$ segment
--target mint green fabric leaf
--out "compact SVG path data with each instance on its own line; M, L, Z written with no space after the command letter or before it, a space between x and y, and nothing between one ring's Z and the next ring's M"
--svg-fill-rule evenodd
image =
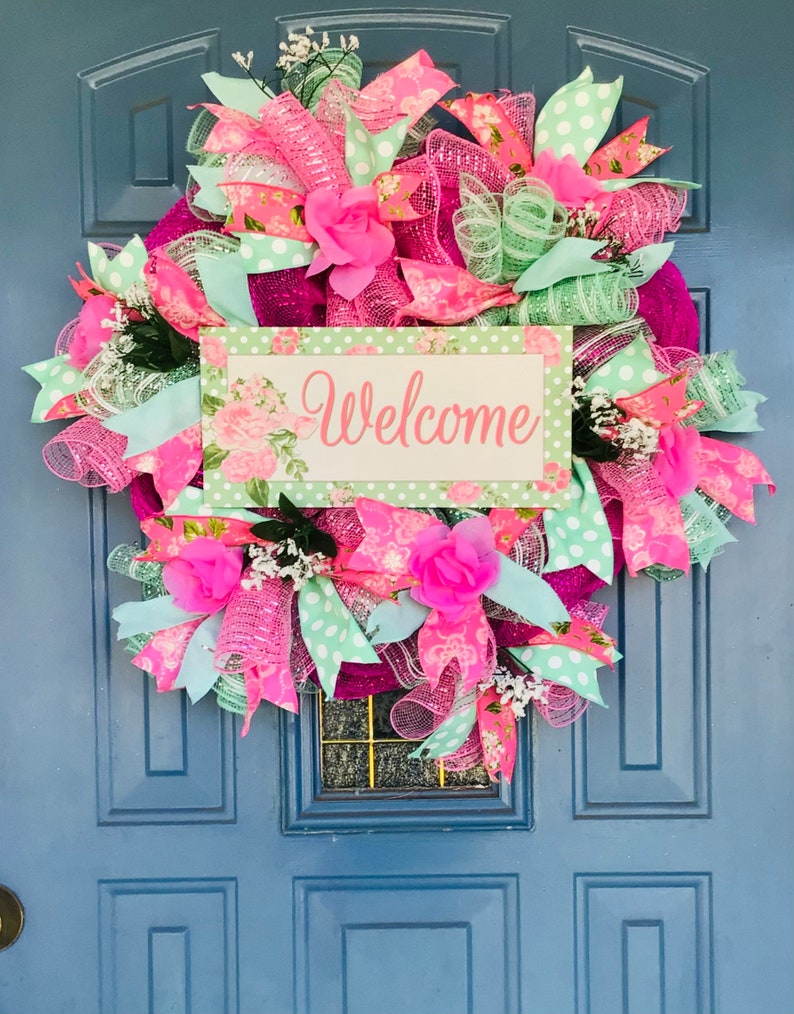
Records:
M274 97L273 92L267 88L263 91L251 78L236 78L223 76L216 72L209 72L202 75L202 79L209 89L222 105L244 112L259 120L259 110Z
M357 622L339 596L333 581L324 575L315 575L298 591L298 608L302 637L315 664L322 688L329 698L333 697L337 677L343 661L366 663L376 663L380 661L374 649L361 630Z
M176 626L202 616L202 613L190 613L176 606L171 594L147 600L122 603L113 610L112 617L119 625L116 639L121 640L141 633L154 632Z
M229 325L246 325L257 326L258 322L250 297L246 267L238 252L234 252L215 257L196 254L195 259L205 296L211 307L224 318Z
M607 243L576 237L563 237L546 253L539 258L524 271L513 286L515 292L538 291L549 287L559 281L568 278L599 273L611 270L613 266L608 262L591 260L593 256L605 247Z
M179 433L200 421L200 381L197 375L167 387L139 406L115 416L102 421L102 425L108 430L127 436L128 442L124 457L130 457L159 446Z
M582 652L564 645L533 645L506 649L516 660L527 669L532 671L535 676L567 687L589 701L605 707L598 683L596 671L602 664L599 660ZM613 658L621 657L618 652Z
M757 432L762 430L757 417L756 407L767 399L758 392L742 390L745 380L735 365L735 352L722 351L704 356L701 368L687 383L687 398L706 402L694 416L685 421L684 425L693 425L700 431L745 432Z
M629 255L630 278L633 285L639 286L647 282L659 270L672 254L675 246L673 241L656 244L650 244L637 249Z
M739 392L737 396L742 405L736 412L709 423L699 424L697 418L693 417L697 429L703 432L761 432L764 428L759 423L757 413L757 406L767 401L766 397L760 393L748 390Z
M713 557L719 554L725 545L738 541L729 532L725 522L730 515L728 510L714 501L707 501L696 491L680 499L685 536L689 547L691 564L699 564L706 570Z
M199 186L199 191L193 195L191 203L214 215L221 216L225 215L228 205L228 201L224 191L216 185L223 181L225 176L225 170L223 166L212 166L188 165L187 168L192 178Z
M148 254L140 236L136 235L111 259L100 246L91 242L87 243L92 276L102 287L118 296L122 296L131 285L143 280L143 268L148 258Z
M612 119L622 91L623 80L622 76L610 83L593 83L592 70L588 66L575 81L569 82L552 95L536 119L534 157L544 150L551 148L559 159L570 153L580 165L584 165L603 137Z
M387 599L378 604L368 618L367 632L373 644L389 643L404 640L421 627L431 610L411 597L408 589L397 592L397 601Z
M664 379L666 375L656 370L652 354L647 340L640 336L592 373L585 386L584 393L589 395L599 388L605 390L612 398L625 397L635 394Z
M636 185L646 183L652 183L674 187L680 189L685 189L689 190L701 188L701 184L687 181L679 181L665 178L634 176L629 178L611 178L606 180L600 181L604 190L613 192L623 190Z
M196 630L188 642L174 686L175 689L185 688L192 703L195 703L207 694L217 681L219 674L214 665L214 654L220 632L224 611L220 610L206 619Z
M542 517L548 545L548 559L543 572L552 573L582 564L597 577L608 584L612 583L614 567L613 540L591 471L586 461L575 456L572 460L571 500L565 508L544 510Z
M553 624L564 622L570 618L568 613L555 591L540 577L503 554L500 559L500 573L497 582L485 591L486 597L516 613L530 623L551 631Z
M234 233L240 241L239 253L247 274L263 273L309 265L318 249L318 244L279 237L274 237L261 233Z
M424 757L437 758L451 755L462 746L468 737L474 725L476 718L476 703L472 703L461 711L457 711L448 718L427 738L414 750L408 756L412 758L420 758Z
M36 423L47 421L45 417L55 404L63 398L80 392L85 384L85 379L82 372L68 363L66 353L49 359L22 367L23 372L34 378L41 386L34 403L31 421Z
M406 117L376 135L371 134L349 107L345 105L343 109L346 120L345 149L345 163L354 186L370 185L377 175L390 169L402 145L411 121L411 117Z
M262 522L262 516L242 508L229 509L212 507L204 504L203 497L203 490L189 486L182 490L166 509L164 513L169 516L209 516L247 521L255 524Z

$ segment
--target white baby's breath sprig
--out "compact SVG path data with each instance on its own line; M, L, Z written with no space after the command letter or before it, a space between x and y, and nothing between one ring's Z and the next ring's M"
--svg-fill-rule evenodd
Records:
M480 691L484 691L492 687L500 694L500 704L509 705L516 718L525 717L526 709L532 701L536 700L542 703L546 703L548 696L548 689L544 681L538 678L532 672L522 673L514 673L499 664L490 679L479 686Z
M240 51L232 53L233 60L246 72L250 72L254 55L254 51L250 50L245 57Z
M306 554L298 548L293 539L287 539L283 544L275 543L264 546L254 545L249 548L250 566L250 576L241 581L242 587L247 590L254 588L260 591L266 579L276 577L291 581L297 591L304 586L314 575L326 573L328 569L328 559L321 553Z

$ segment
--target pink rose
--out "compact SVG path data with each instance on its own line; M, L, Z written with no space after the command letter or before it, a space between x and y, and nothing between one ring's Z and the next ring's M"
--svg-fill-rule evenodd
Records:
M561 364L560 342L556 335L547 327L536 325L528 325L523 328L524 334L523 351L528 354L541 354L544 358L544 366L553 366Z
M413 599L431 608L454 617L477 599L498 580L500 569L500 554L495 550L493 531L486 517L473 517L460 522L451 529L443 525L437 525L424 529L416 535L416 547L409 560L409 571L420 583L409 591Z
M364 343L360 343L347 348L344 353L346 355L369 355L378 354L382 351L379 347Z
M103 326L102 320L113 320L117 299L106 295L89 296L80 311L78 324L68 348L68 361L74 367L82 371L108 341L113 333L111 328Z
M544 479L535 481L535 487L538 491L545 492L557 492L565 489L569 485L572 475L570 470L561 466L557 461L547 462L544 466Z
M310 277L334 265L329 278L331 288L347 300L353 300L373 279L377 268L394 250L394 238L391 230L379 222L377 190L371 186L354 187L342 194L328 188L318 188L307 195L304 208L305 224L309 233L320 247L307 272Z
M243 401L233 401L228 403L215 414L212 421L218 447L224 450L239 450L255 452L262 448L264 437L274 429L267 410Z
M540 179L549 186L556 200L569 209L582 208L591 201L597 210L602 212L606 211L611 203L612 195L604 189L601 183L586 173L571 154L558 159L551 149L544 149L538 156L531 171L533 177Z
M178 557L166 563L163 569L163 581L177 606L189 612L211 614L216 612L224 606L239 583L243 564L243 553L240 547L227 547L217 540L209 537L198 537L187 544L180 552Z
M458 504L468 504L474 502L482 493L482 487L476 483L469 481L460 481L451 485L446 493L446 497L450 500Z
M217 335L210 334L201 337L201 351L204 358L210 366L221 369L227 365L227 355L225 345Z
M280 330L274 334L271 345L273 353L291 355L297 351L300 340L300 332L295 328L289 328Z
M244 483L252 479L267 479L271 477L277 467L277 459L273 451L267 446L256 452L244 451L234 451L225 458L220 466L227 481L235 483Z
M653 462L653 466L662 482L672 496L678 499L694 491L700 477L699 454L701 443L700 434L695 428L673 425L661 429L659 435L658 452Z

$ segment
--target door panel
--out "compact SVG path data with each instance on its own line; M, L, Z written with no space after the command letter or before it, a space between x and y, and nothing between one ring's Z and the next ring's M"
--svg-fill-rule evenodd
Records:
M7 533L0 764L3 779L0 878L20 895L28 917L19 941L0 955L0 1014L160 1014L165 1011L199 1014L461 1014L789 1014L794 1008L794 933L791 639L792 544L787 532L792 458L787 404L794 354L787 338L792 315L791 184L794 12L781 5L698 7L675 0L659 9L620 0L597 8L578 0L543 6L497 0L495 13L389 8L283 16L275 4L123 3L33 2L3 10L5 34L3 186L2 403L8 437L0 448L13 533ZM745 528L705 575L658 587L646 578L621 583L606 596L625 661L602 681L609 711L592 711L570 732L540 724L525 738L518 777L498 792L406 797L323 792L313 701L298 721L263 708L242 742L238 723L206 700L191 708L176 695L157 695L116 644L108 611L130 594L128 581L104 570L107 549L137 536L124 495L109 498L57 480L38 464L45 428L27 425L33 391L17 367L45 356L77 305L64 276L85 254L85 239L119 241L148 228L171 205L184 182L184 140L205 69L236 73L230 51L255 49L259 65L268 66L280 36L309 22L320 30L359 34L369 77L421 47L467 89L534 88L540 103L589 62L600 79L627 79L615 129L651 113L650 142L672 146L658 172L706 184L693 197L674 254L701 312L703 349L736 348L750 387L770 396L752 446L782 485L777 503L758 502L759 529Z

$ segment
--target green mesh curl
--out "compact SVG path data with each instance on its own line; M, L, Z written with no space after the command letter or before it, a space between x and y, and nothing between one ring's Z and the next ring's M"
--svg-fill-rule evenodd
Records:
M653 564L643 569L643 573L660 583L676 580L684 576L684 571L669 567L663 564Z
M501 326L508 323L508 307L504 306L489 307L465 323L469 326Z
M636 290L631 284L626 273L622 269L598 274L566 279L555 284L546 289L528 293L521 302L509 307L509 316L511 324L566 325L580 326L625 321L634 316L639 302Z
M208 110L201 109L193 122L186 141L186 151L201 164L220 164L209 159L217 159L218 155L214 153L208 153L204 151L204 146L213 128L218 121L217 117Z
M248 707L244 676L240 672L230 674L221 674L212 689L216 695L218 705L225 710L235 714L244 715Z
M479 279L492 283L500 283L504 281L502 270L502 219L500 205L495 195L489 191L481 181L470 174L461 173L460 180L461 207L454 212L453 219L456 241L469 271Z
M540 180L528 177L511 181L503 193L502 252L502 272L506 281L515 281L528 266L549 250L556 242L564 236L568 217L566 209L555 201L551 189Z
M154 635L151 633L140 633L125 639L124 650L132 655L137 655L149 642Z
M305 108L315 114L324 90L332 79L336 79L349 88L357 90L360 86L363 66L357 54L336 48L329 48L324 51L321 57L316 57L307 64L296 63L282 79L283 88L292 92Z
M136 545L123 544L112 550L107 559L107 566L109 570L145 584L160 586L163 564L156 561L142 561L135 559L141 555L142 550ZM161 594L167 594L164 590Z
M698 427L707 426L718 422L738 412L745 406L740 394L746 381L736 368L733 352L726 351L710 354L703 357L703 364L700 370L687 384L687 398L704 401L705 405L687 422Z

